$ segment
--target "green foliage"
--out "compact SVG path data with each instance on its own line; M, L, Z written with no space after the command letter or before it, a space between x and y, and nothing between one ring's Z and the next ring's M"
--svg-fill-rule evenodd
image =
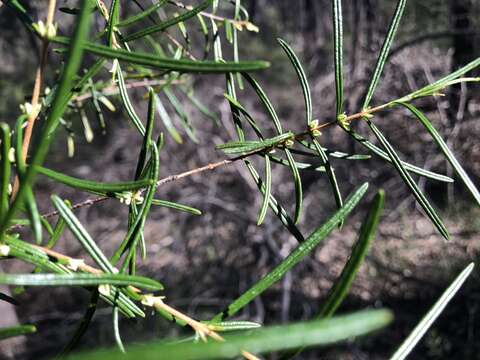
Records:
M4 2L36 37L40 37L45 45L55 44L64 64L50 93L41 96L39 109L25 109L12 132L7 123L0 123L0 257L14 259L33 265L35 270L27 274L0 274L0 284L24 286L80 286L91 293L90 302L75 332L61 354L66 356L73 350L89 327L101 299L112 308L112 329L119 351L126 352L126 358L206 358L252 356L248 351L260 353L318 345L328 345L383 328L393 319L389 311L362 311L349 315L332 317L345 299L374 238L383 209L385 194L381 189L371 204L347 263L324 300L316 321L262 329L260 324L249 321L228 320L280 280L313 252L333 231L341 226L368 191L366 182L344 201L334 166L335 161L361 161L376 156L392 165L440 234L448 238L448 232L437 212L412 178L411 172L436 181L453 182L451 178L402 161L393 146L376 124L375 113L403 106L424 126L479 205L480 195L475 185L429 120L412 102L417 99L433 96L450 85L480 81L463 75L480 66L479 59L429 85L383 104L371 106L405 8L406 0L399 0L377 60L361 111L350 115L344 113L343 32L342 1L332 0L333 45L336 104L334 119L324 124L315 119L310 85L300 57L285 40L278 40L289 60L301 86L305 107L303 132L287 131L266 92L250 72L267 69L270 63L260 60L240 60L239 55L240 31L258 31L240 0L225 2L206 0L194 6L161 0L131 16L122 18L122 1L113 0L108 10L101 0L82 0L79 8L62 12L76 20L72 35L56 36L35 23L21 1L13 0ZM261 201L257 222L260 227L272 211L283 227L299 243L285 258L222 311L209 321L196 321L163 302L163 298L145 291L163 291L162 283L150 277L136 275L138 264L147 257L145 228L153 205L200 216L203 212L189 206L155 198L157 186L237 161L243 162L257 187ZM52 142L65 140L73 148L73 133L66 123L76 111L81 114L87 141L93 134L81 98L89 96L100 119L102 131L109 129L99 104L115 110L107 96L116 96L141 143L132 180L112 183L80 179L44 167ZM220 124L214 110L207 107L194 95L193 78L196 73L223 74L226 80L225 97L229 104L236 137L216 147L230 158L160 180L160 156L164 143L163 128L178 145L188 141L201 146L196 130L184 106L187 101L208 119ZM174 324L191 327L202 341L209 336L218 342L155 343L145 346L123 346L120 324L121 317L136 318L145 316L144 308L151 308ZM128 205L127 230L121 242L108 257L75 213L75 209L108 199ZM305 238L300 227L304 192L301 171L309 169L328 179L337 211ZM99 197L74 205L54 194L50 197L56 212L42 216L37 209L35 181L39 174L52 181ZM454 282L394 355L396 359L405 358L473 270L471 264ZM368 150L369 154L349 154L322 146L322 129L337 126ZM276 165L288 167L294 187L295 208L293 214L276 198L274 169ZM96 267L53 250L67 227ZM266 129L241 102L243 86L250 86L271 121ZM145 115L138 110L129 93L133 78L159 81L157 85L145 84L149 106ZM45 118L41 130L34 133L35 145L28 154L23 154L25 123L38 116ZM0 338L32 333L36 328L28 325L0 330ZM380 147L354 130L354 120L365 121ZM118 351L101 351L72 357L93 359L118 357ZM90 26L94 17L105 19L104 30L91 35ZM30 244L28 232L16 233L18 227L29 227L37 245ZM99 58L92 64L83 60L84 52ZM223 338L216 332L237 331L241 333ZM193 54L199 47L205 56L200 60ZM260 176L254 156L265 168ZM109 86L118 89L113 95L106 93ZM59 216L56 224L48 222L52 216ZM67 140L57 129L67 129ZM195 44L200 33L204 46ZM155 20L159 10L163 14L162 21ZM10 188L14 177L19 189ZM179 124L172 119L171 110L175 113ZM232 54L232 59L226 61L225 54ZM49 238L42 247L44 235Z

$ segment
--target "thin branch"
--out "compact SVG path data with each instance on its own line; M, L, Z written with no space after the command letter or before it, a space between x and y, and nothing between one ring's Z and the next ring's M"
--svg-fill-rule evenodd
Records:
M208 171L212 171L218 168L226 166L254 155L260 155L273 149L261 149L241 155L233 158L226 159L199 167L177 174L168 176L159 180L157 183L157 188L158 188L168 183L174 182L185 178ZM345 120L349 122L353 120L362 118L373 113L381 111L390 105L390 102L346 117ZM73 205L70 209L75 210L92 205L111 199L116 199L113 197L103 197L92 198ZM310 129L310 131L319 130L337 124L337 121L331 121L318 125L317 127ZM58 216L59 212L57 211L53 211L42 215L42 218L47 219ZM310 133L308 132L303 132L293 136L295 140L301 140ZM26 225L20 224L9 227L9 230L16 230L24 227Z
M49 0L46 24L46 30L47 34L43 37L43 42L42 46L40 62L36 70L34 86L32 94L31 107L31 111L28 117L27 124L22 145L22 158L24 162L26 162L34 125L39 113L40 101L39 102L44 76L44 72L47 60L49 42L48 33L53 24L56 5L56 0ZM19 179L16 175L11 198L14 199L19 189Z

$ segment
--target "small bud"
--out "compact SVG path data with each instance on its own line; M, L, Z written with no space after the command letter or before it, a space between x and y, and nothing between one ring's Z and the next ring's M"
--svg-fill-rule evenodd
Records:
M315 129L319 124L319 120L317 119L310 121L308 125L309 130Z
M285 141L285 146L288 148L292 147L293 145L294 147L294 141L291 139L289 139Z
M137 191L135 192L127 192L119 193L118 192L117 197L121 203L123 203L127 205L135 204L139 204L143 203L144 199L144 198L141 191Z
M1 256L5 256L5 257L9 255L10 251L10 247L7 245L4 244L0 245L0 254Z
M155 303L161 302L165 297L163 296L155 296L151 294L145 294L147 295L143 295L141 302L143 305L151 307L155 306Z
M75 150L74 140L72 136L68 136L67 141L67 153L69 158L73 158Z
M311 134L313 137L318 137L322 135L322 133L317 129L316 129L312 131Z
M15 158L16 160L15 154L15 150L14 148L10 148L8 154L8 158L11 163L15 163Z
M13 192L13 189L12 184L8 184L8 193L9 197Z
M339 115L338 114L337 121L338 123L343 129L348 130L350 129L350 122L348 119L347 115L344 113Z
M111 291L111 289L110 285L106 284L101 284L103 285L99 285L98 289L99 293L105 296L109 296Z
M82 259L77 259L72 258L68 259L68 262L66 266L70 269L74 271L77 271L79 267L85 265L84 260Z
M317 137L321 135L321 132L317 129L319 125L319 120L317 119L310 121L308 125L308 129L312 137Z
M40 111L41 109L41 105L40 103L38 104L34 107L33 106L31 103L27 102L25 103L20 105L20 110L21 110L23 114L27 115L29 117L36 117Z
M45 38L50 39L56 36L57 31L57 27L56 24L49 24L47 28L47 25L41 20L36 23L32 24L34 28L42 38Z
M250 22L246 22L245 26L248 31L254 32L258 33L259 32L259 28L257 26Z

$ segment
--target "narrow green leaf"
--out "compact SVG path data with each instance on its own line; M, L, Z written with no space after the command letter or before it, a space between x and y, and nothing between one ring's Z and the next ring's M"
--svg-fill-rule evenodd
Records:
M113 310L112 318L114 334L115 339L117 346L119 349L121 353L126 353L121 337L119 326L119 318L118 314L119 312L117 307L114 307Z
M81 179L69 176L44 167L37 167L38 173L48 177L53 180L73 188L104 196L114 196L115 193L134 191L151 186L153 183L151 179L145 179L133 181L110 183L105 183Z
M248 330L260 328L262 325L258 323L254 322L246 321L225 321L227 322L223 322L213 323L207 322L208 327L214 331L221 332L235 331L244 330Z
M130 245L130 249L120 270L122 273L126 268L127 265L131 260L133 265L135 264L132 259L135 253L138 242L143 236L144 228L152 203L156 190L156 184L159 174L159 152L156 144L152 142L151 149L152 163L150 171L150 179L155 183L147 189L145 198L143 202L135 223L132 227L134 229L131 233L131 239L127 236L124 241L125 244Z
M458 291L471 273L474 267L473 263L469 264L451 284L442 295L439 299L401 345L391 358L391 360L402 360L406 358L441 313Z
M296 166L294 159L289 149L285 149L285 153L293 175L295 190L296 203L295 207L294 222L297 225L300 219L303 203L303 191L301 178L297 167Z
M457 79L462 76L480 66L480 57L472 61L461 68L426 86L404 97L412 99L426 93L431 93L432 89L445 87L445 83L446 84ZM401 98L402 101L407 99Z
M163 31L177 24L195 16L210 6L213 0L205 0L205 1L191 10L184 13L180 15L165 21L159 24L147 27L139 31L129 35L122 39L127 42L141 38L154 33Z
M242 75L256 92L258 96L265 108L269 114L274 124L276 130L278 134L282 134L283 132L281 124L277 114L270 100L260 85L250 74L246 73L242 73Z
M326 172L326 170L324 166L318 166L318 164L308 163L295 161L295 166L300 170L309 170L313 171ZM290 163L286 160L281 158L270 155L270 157L272 161L281 165L291 167Z
M59 217L56 224L52 234L46 246L48 248L53 248L63 234L66 224L63 218Z
M27 335L34 333L37 331L36 327L32 325L19 325L19 326L4 328L0 328L0 340L2 340L18 336Z
M121 271L125 269L131 258L134 254L138 241L143 233L143 229L156 191L156 179L158 179L159 169L159 156L157 147L155 143L152 143L151 147L152 161L149 171L150 179L155 182L155 183L148 188L146 195L138 214L133 222L121 244L115 252L111 259L112 264L117 263L122 255L128 248L129 250L128 254L123 264Z
M312 142L320 158L325 167L334 196L337 208L341 208L343 205L343 201L341 193L339 188L334 169L331 165L327 155L317 140L312 136Z
M342 0L334 0L332 3L333 21L334 29L333 33L334 37L334 55L335 73L336 95L336 116L343 114L343 25L342 4Z
M441 136L428 119L423 113L412 104L404 103L398 103L407 108L422 124L427 130L438 145L445 156L456 172L462 180L477 202L480 206L480 194L477 188L466 172L460 164Z
M61 198L56 195L52 195L52 201L59 214L65 221L68 227L79 241L84 248L96 263L97 263L103 272L112 274L116 272L112 265L89 234L81 223Z
M159 95L155 95L155 103L157 111L166 129L170 135L177 143L181 144L184 142L183 141L180 135L174 126L170 117L168 113L163 104L158 96Z
M142 20L147 17L151 14L155 12L168 2L170 0L159 0L159 1L144 10L121 21L117 24L117 27L125 27L133 24Z
M67 355L76 347L83 336L89 327L97 308L99 298L99 294L98 289L94 289L92 292L91 298L84 315L73 335L67 344L63 349L57 358L63 358Z
M137 276L132 276L121 274L89 274L85 273L63 274L5 274L0 273L0 284L23 286L96 286L104 284L119 286L133 286L153 291L162 290L163 286L156 281L149 278Z
M318 316L322 318L331 317L347 295L360 267L363 262L371 243L374 237L383 210L385 194L381 189L377 194L373 201L368 214L361 227L359 237L354 247L348 260L339 277L335 282L321 308Z
M225 336L225 342L185 343L152 343L147 346L131 346L123 358L128 359L157 359L159 354L168 359L203 359L236 358L245 350L255 353L265 353L307 346L322 345L330 345L372 332L388 325L394 317L388 310L367 310L359 312L327 319L281 326L267 327L249 331L245 334ZM94 360L113 360L118 359L120 352L111 350L96 351L77 355L71 358L77 360L85 359Z
M403 165L400 159L393 148L373 122L368 121L368 125L372 130L377 138L384 148L392 161L392 163L399 173L402 179L413 194L432 222L445 239L449 240L449 235L445 226L435 210L430 204L426 198Z
M321 148L327 156L347 160L367 160L371 159L371 155L363 154L351 154L338 151L331 150L324 147ZM318 157L318 153L316 148L314 144L304 140L300 140L299 143L308 149L314 150L315 154L297 149L291 149L292 152L302 155L314 157Z
M286 53L292 64L296 72L301 84L302 90L304 97L306 112L306 120L307 126L313 119L313 111L312 104L311 93L307 78L302 66L297 56L293 50L288 43L281 39L277 39L280 45Z
M146 161L148 152L150 148L152 141L152 136L155 120L155 93L153 89L149 87L148 96L149 94L148 110L146 131L142 143L142 145L137 163L137 167L135 173L135 180L139 180L144 169L146 165Z
M168 201L157 199L153 199L152 201L152 205L153 205L170 208L195 215L202 215L202 213L200 210L184 205Z
M0 164L0 224L7 213L9 208L9 192L11 172L11 165L9 157L11 146L10 127L5 123L1 123L0 126L1 143Z
M391 22L385 39L383 44L368 88L366 97L363 104L362 109L367 109L370 103L383 71L384 66L387 61L389 52L400 23L405 7L407 0L399 0L398 2Z
M204 115L208 118L212 120L215 124L219 125L219 120L217 115L211 111L190 91L188 91L181 87L181 91L185 94L192 104Z
M166 58L162 58L156 55L138 52L131 52L121 49L112 49L108 47L90 42L84 42L83 47L84 51L109 59L115 59L132 64L142 65L164 70L184 72L211 73L221 73L254 71L266 69L270 66L269 62L263 61L220 62L214 61L207 61L181 60ZM70 44L70 39L63 37L55 37L50 40L53 42L65 45Z
M270 198L269 205L272 210L292 236L294 236L299 243L303 242L305 240L302 234L288 214L275 197L271 193ZM249 161L244 161L257 186L264 196L266 190L264 182L261 180L259 175L255 169Z
M136 113L134 108L129 98L128 93L123 74L121 67L117 64L115 59L113 67L116 68L115 73L117 79L121 97L123 105L124 105L127 112L127 114L135 126L142 136L145 136L145 127L140 119Z
M194 143L198 143L199 141L195 133L195 130L189 121L188 116L183 107L183 106L171 89L170 85L162 88L165 95L172 105L176 113L181 120L182 126L188 136Z
M221 321L228 317L232 316L254 299L260 295L271 286L278 281L290 270L301 261L323 240L329 235L334 228L340 224L359 202L368 189L368 183L365 183L348 198L344 206L340 209L325 223L314 231L304 242L300 244L277 266L259 281L229 305L226 310L220 313L214 317L213 321Z
M450 183L454 180L444 175L439 174L421 168L403 161L401 163L408 171L427 178L435 180ZM354 131L350 129L348 132L349 135L362 145L384 160L392 163L392 161L386 152L381 149L369 141L359 134Z
M271 193L272 178L270 157L266 154L264 158L265 160L265 188L263 201L261 207L261 208L257 221L257 226L260 226L263 222L265 218L269 205Z
M41 269L59 274L69 274L72 272L62 264L51 261L49 256L44 252L28 243L5 235L3 239L10 249L9 255L16 258L32 264ZM128 298L122 292L116 297L113 291L108 295L101 295L102 299L111 305L115 305L119 307L123 314L128 317L132 318L137 315L144 317L144 313Z
M113 43L115 28L119 20L119 8L120 4L119 0L112 0L109 14L107 30L107 38L108 44L110 47L114 44Z
M258 151L263 149L267 150L281 144L287 140L291 139L295 134L288 132L271 138L265 139L261 141L236 141L223 144L216 146L216 149L222 150L225 154L240 154Z

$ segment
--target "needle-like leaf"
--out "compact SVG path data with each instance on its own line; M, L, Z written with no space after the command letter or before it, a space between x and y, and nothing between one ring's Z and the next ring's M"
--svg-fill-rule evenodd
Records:
M390 359L393 360L401 360L405 359L427 331L458 291L471 273L474 267L473 262L465 268L451 284L442 295L421 321L410 334Z
M32 325L19 325L21 326L17 326L5 328L0 328L0 340L2 340L18 336L27 335L34 333L37 331L36 327Z
M335 74L336 96L336 116L343 114L343 25L342 2L341 0L333 0L332 4L333 20L334 29L333 33L334 37L334 54Z
M124 357L126 359L144 359L157 358L159 354L168 359L203 359L236 358L241 355L243 350L247 349L251 352L258 353L266 353L274 351L290 349L307 346L320 345L328 345L347 340L379 329L389 324L393 318L392 314L386 310L368 310L332 318L281 326L267 327L249 331L244 334L225 336L225 341L217 342L193 343L195 342L173 344L169 343L152 343L145 346L130 347ZM86 353L73 356L71 360L116 360L121 354L117 351L100 350L100 351Z
M426 198L403 165L398 155L390 144L373 122L368 121L368 123L373 132L388 154L394 166L400 175L401 177L425 212L435 226L443 237L448 240L449 236L448 232L445 226L435 210Z
M387 61L389 52L399 26L405 7L407 0L398 0L396 8L386 36L379 55L367 92L362 108L363 109L368 108L383 71L384 66Z
M125 37L123 41L127 42L138 39L157 32L163 31L190 18L194 17L201 12L210 6L213 0L206 0L191 10L158 24L147 27L132 34Z
M331 289L319 312L319 317L329 317L333 315L348 293L352 283L368 251L370 244L374 238L375 234L383 209L385 196L383 190L380 190L374 199L366 218L361 227L359 237L343 270Z
M152 185L153 181L150 179L145 179L133 181L110 183L97 182L95 181L81 179L69 176L44 167L37 167L38 173L48 177L56 182L61 183L70 187L95 194L114 197L115 193L130 192L145 188Z
M276 39L287 55L295 70L300 81L301 86L304 97L306 112L306 120L307 126L313 119L313 111L312 104L311 93L307 78L304 70L297 56L291 47L288 43L281 39Z
M139 52L131 52L121 49L113 49L102 45L89 42L83 42L83 49L87 52L109 59L115 59L132 64L137 64L164 70L184 72L213 73L221 73L238 72L262 70L268 68L270 64L265 61L255 61L227 62L207 61L181 60L166 58L162 58L156 55ZM65 45L70 44L70 39L63 37L54 37L50 41Z
M117 27L125 27L133 24L142 20L152 14L158 10L168 2L170 0L159 0L159 1L142 11L125 19L121 21L117 24Z
M460 164L446 143L441 136L428 119L418 108L411 104L403 102L399 104L407 108L422 124L427 130L438 145L445 156L456 172L464 183L475 199L480 206L480 194L477 188L466 172Z
M0 284L23 286L97 286L103 284L117 286L133 286L153 291L164 289L162 285L156 281L149 278L143 277L120 274L97 274L75 273L73 274L0 274Z
M279 280L291 269L302 260L323 240L329 235L334 228L344 221L346 217L354 208L362 198L369 186L366 182L348 198L344 206L335 213L326 223L315 230L304 242L300 244L277 266L259 281L230 304L227 309L215 316L213 321L222 321L226 318L232 316L261 294Z
M1 142L0 163L0 223L5 215L7 214L9 207L9 192L11 172L10 154L11 144L10 129L7 123L1 123L0 126L0 138Z

